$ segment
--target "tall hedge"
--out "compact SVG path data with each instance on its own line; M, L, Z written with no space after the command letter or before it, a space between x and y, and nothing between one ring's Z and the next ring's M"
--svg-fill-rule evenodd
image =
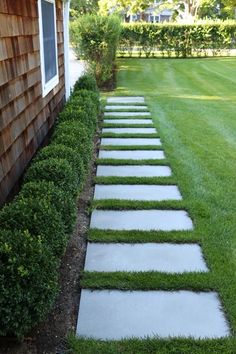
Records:
M112 78L115 61L116 53L120 32L120 20L114 16L100 16L87 14L81 17L71 23L71 40L75 51L78 57L85 59L94 73L99 87L102 87Z
M100 102L95 80L91 75L84 75L77 83L74 91L63 112L59 115L50 144L39 151L26 172L22 189L12 202L4 206L0 211L0 336L12 335L21 338L36 324L43 319L50 310L58 293L58 269L76 219L76 211L77 195L83 184L92 152L93 136L96 129Z
M119 44L119 55L122 56L126 55L131 56L135 55L149 57L157 55L161 55L163 57L182 57L205 56L212 55L214 56L224 54L228 51L236 47L236 21L219 21L215 22L211 21L192 24L162 23L153 24L151 23L135 23L123 24Z

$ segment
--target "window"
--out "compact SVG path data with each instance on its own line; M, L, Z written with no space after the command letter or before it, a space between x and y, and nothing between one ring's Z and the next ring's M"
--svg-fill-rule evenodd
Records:
M38 0L39 8L39 28L40 46L41 68L42 82L42 86L43 98L59 83L58 68L57 40L56 21L56 15L55 0Z

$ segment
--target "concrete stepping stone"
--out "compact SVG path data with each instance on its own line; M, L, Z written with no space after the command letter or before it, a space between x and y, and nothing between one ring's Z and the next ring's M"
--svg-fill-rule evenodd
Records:
M159 150L100 150L99 153L99 158L110 159L116 159L118 160L122 159L137 160L142 160L147 159L151 160L160 159L165 159L165 156L163 151Z
M102 122L110 124L125 124L129 125L138 124L153 124L153 121L150 119L106 119Z
M134 337L139 338L144 338L148 336L152 338L157 336L162 338L173 337L192 337L196 339L201 338L218 338L225 337L230 335L230 331L223 312L222 313L220 300L215 292L201 292L197 293L189 291L136 291L100 290L93 291L87 290L82 290L76 335L105 340L117 340Z
M118 96L114 97L111 97L107 98L107 102L110 103L144 103L144 97L140 96Z
M119 110L126 110L124 109L131 110L141 110L139 111L146 110L144 111L148 110L148 107L143 105L142 106L140 105L141 106L135 105L107 105L106 107L105 105L105 110L109 111L112 110L118 111Z
M106 177L110 176L125 177L167 177L171 176L171 171L170 167L166 166L146 165L120 165L116 166L110 165L99 165L97 168L97 176L102 176Z
M135 134L153 134L157 133L156 129L154 128L103 128L102 131L102 133L111 133L122 134L126 133Z
M102 138L101 141L101 145L106 146L112 145L117 146L161 146L161 142L159 138Z
M149 112L105 112L104 114L105 118L106 116L115 117L127 117L144 116L151 116L151 113Z
M92 213L90 226L92 229L109 230L138 230L149 231L153 230L164 231L176 231L193 230L193 225L192 221L188 215L186 211L180 210L124 210L120 211L114 210L94 210Z
M131 272L135 272L154 271L170 273L197 272L207 272L208 270L203 257L200 245L186 244L170 244L166 243L162 244L155 243L133 244L108 244L88 243L85 265L85 270L89 271L106 272L114 272L118 271Z
M94 199L99 200L109 199L132 200L153 201L176 200L181 200L182 198L177 186L172 185L168 186L162 185L96 185L95 188Z

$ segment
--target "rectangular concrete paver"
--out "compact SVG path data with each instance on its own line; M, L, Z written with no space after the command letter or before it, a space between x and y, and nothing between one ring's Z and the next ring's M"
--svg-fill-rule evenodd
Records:
M160 150L100 150L99 153L99 158L110 159L115 159L119 160L121 159L138 160L151 159L149 160L161 159L165 159L164 151Z
M110 103L139 103L143 103L145 102L144 97L140 96L118 96L114 97L111 97L107 98L107 102Z
M144 134L153 134L157 133L156 129L154 128L103 128L102 131L102 133L107 133L124 134Z
M171 176L171 169L167 166L163 166L141 165L140 166L134 165L120 165L116 166L110 165L99 165L97 168L97 176L102 176L106 177L110 176L125 177L167 177Z
M158 336L162 338L173 337L212 338L226 337L230 335L230 331L224 315L221 309L221 305L218 297L215 292L201 292L197 293L189 291L177 291L173 292L165 291L136 291L100 290L94 291L86 290L82 290L77 329L77 335L106 340L118 340L124 338L139 337L137 338L154 337Z
M108 145L119 146L161 146L161 142L159 138L102 138L101 141L101 145L108 146Z
M130 126L131 125L145 124L149 125L154 123L153 122L151 119L106 119L105 118L104 123L113 124L125 124Z
M113 272L120 271L129 272L154 271L170 273L197 272L207 272L208 269L204 261L200 246L191 244L170 244L166 243L162 244L155 243L133 244L108 244L88 243L85 265L85 270L89 271L106 272Z
M94 229L107 230L134 230L149 231L153 230L162 231L178 231L191 230L193 229L193 225L192 221L186 212L182 210L124 210L120 211L114 210L94 210L92 213L90 227Z
M151 116L151 113L149 112L105 112L104 114L105 118L106 116L115 117L128 117L145 116Z
M132 200L153 201L176 200L181 200L182 198L177 186L153 185L96 185L95 188L94 199L98 200L111 199Z
M105 105L105 110L109 111L112 110L117 110L115 111L124 110L140 110L140 111L145 110L145 111L148 110L148 107L144 105L107 105L106 107Z

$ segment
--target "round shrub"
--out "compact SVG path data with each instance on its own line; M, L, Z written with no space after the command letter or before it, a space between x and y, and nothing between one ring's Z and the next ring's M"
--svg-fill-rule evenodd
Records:
M65 133L62 131L57 131L55 136L54 137L52 144L62 144L76 150L78 154L80 154L83 160L84 166L86 168L91 158L92 152L92 145L91 141L89 137L85 135L83 135L80 137L71 133ZM81 133L82 134L83 130Z
M0 319L0 336L12 335L20 338L30 330L35 325L44 318L53 304L58 291L58 287L57 264L50 250L42 240L40 236L31 236L28 231L21 231L13 230L9 231L1 229L0 232Z
M61 218L64 223L66 233L70 235L73 230L73 227L75 223L76 219L76 204L75 199L69 194L63 191L52 182L44 181L39 181L35 182L29 182L24 184L19 196L19 198L23 198L28 199L33 197L37 199L41 199L45 200L49 203L56 209L58 213L60 213Z
M43 148L37 155L35 161L40 161L45 160L51 158L56 158L63 159L67 160L73 169L77 174L80 182L83 179L84 173L83 161L80 155L74 150L73 149L62 144L52 144L48 146Z
M94 92L98 92L98 88L97 85L96 80L93 74L87 73L83 75L79 78L79 80L75 83L74 87L74 91L80 90L83 89L90 90Z
M89 94L81 96L80 94L76 94L76 96L72 96L70 100L67 104L65 108L62 113L59 114L59 122L68 121L72 121L74 120L82 122L91 132L94 132L96 128L97 122L97 106L92 100L89 96ZM86 92L91 93L91 90ZM83 90L79 91L80 92Z
M100 110L100 103L99 94L100 93L91 91L84 89L76 91L74 91L74 92L71 99L83 99L83 101L87 99L89 99L91 100L93 104L96 109L96 122L97 120L97 115L99 114Z
M67 193L71 193L74 196L76 196L78 191L78 176L73 170L69 163L64 159L49 158L49 159L33 163L28 170L25 176L25 182L34 181L39 181L44 180L53 182L57 186Z
M31 235L36 237L40 235L43 243L44 243L51 249L52 253L58 257L60 257L64 252L67 240L64 223L63 222L61 216L53 205L43 198L36 198L32 196L31 198L18 198L9 204L3 207L0 213L0 228L8 230L19 230L23 231L28 230Z

